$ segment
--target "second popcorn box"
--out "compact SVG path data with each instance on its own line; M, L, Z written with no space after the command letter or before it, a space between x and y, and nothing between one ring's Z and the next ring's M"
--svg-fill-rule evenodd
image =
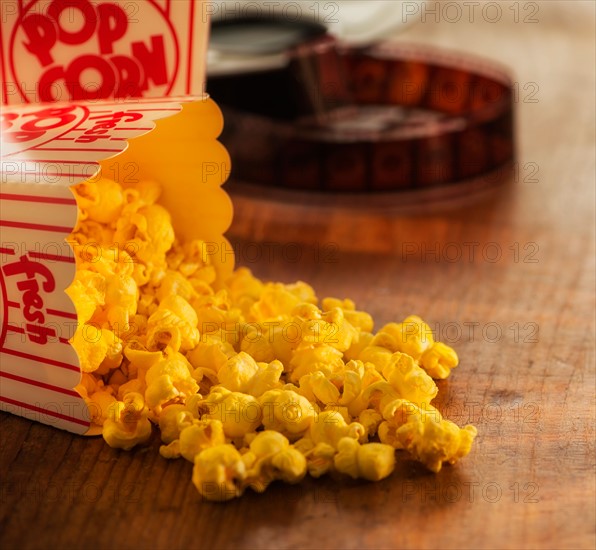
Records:
M138 284L152 276L136 257L148 256L162 235L157 234L161 207L178 238L197 244L213 278L231 272L234 263L231 249L223 235L232 220L232 205L222 186L231 168L228 153L217 140L224 124L218 107L204 93L209 5L202 0L85 1L4 1L1 6L2 114L0 193L0 409L77 433L95 433L92 420L102 413L102 404L86 398L82 377L94 361L109 362L111 350L136 329L134 314L121 305L111 313L109 336L86 311L85 305L94 284L75 275L82 264L120 266L111 288L115 300L124 303L126 288L123 272ZM97 212L102 222L115 228L110 246L105 246L85 212ZM125 209L135 221L128 228L115 226ZM113 181L112 193L97 193L97 182Z

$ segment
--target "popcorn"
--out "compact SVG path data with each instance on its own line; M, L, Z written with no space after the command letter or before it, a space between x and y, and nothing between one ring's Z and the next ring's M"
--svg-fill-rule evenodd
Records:
M338 452L334 458L334 464L337 471L348 475L355 479L362 478L372 481L378 481L390 475L393 471L395 464L395 453L393 447L380 443L369 443L362 445L357 441L349 437L344 437L338 443Z
M228 438L241 438L246 434L255 431L261 423L262 419L261 405L255 398L249 395L238 392L232 392L223 387L219 386L214 388L206 398L200 402L199 409L204 411L201 418L204 419L216 419L222 422L224 432Z
M166 406L159 418L159 426L161 438L163 443L168 444L178 439L179 439L181 430L192 423L193 417L191 412L183 405L177 404Z
M221 383L228 389L232 391L238 391L247 392L249 386L251 381L258 371L259 367L257 363L251 356L244 352L240 352L229 359L226 363L218 372L218 377Z
M299 282L294 285L284 285L280 283L267 283L261 293L258 301L254 303L249 312L249 320L253 320L258 322L279 320L283 320L285 316L290 315L293 309L302 302L314 303L316 299L314 292L311 287L302 282Z
M205 449L225 444L226 440L223 428L223 424L217 420L189 420L188 416L177 415L177 426L181 428L178 438L170 441L167 445L160 446L160 455L169 459L183 457L194 464L195 457Z
M200 494L208 500L226 500L240 496L247 487L263 492L273 480L298 483L307 473L316 478L332 471L376 482L390 475L395 467L395 449L404 449L434 472L468 454L477 430L472 426L459 427L447 420L430 404L439 391L433 379L445 379L459 362L456 352L444 344L435 341L429 326L417 316L409 316L401 323L387 323L375 335L373 319L348 299L326 298L319 303L313 288L303 282L291 284L261 282L247 268L239 268L226 279L218 279L205 241L177 242L168 212L157 202L161 190L155 182L142 181L125 188L106 178L74 187L81 214L70 240L76 247L77 273L68 292L75 306L80 323L71 341L78 354L83 374L77 389L88 404L94 425L101 426L108 445L127 450L150 439L153 423L159 426L162 443L159 453L166 459L184 458L194 464L192 480Z
M148 406L158 414L161 412L163 406L174 401L182 401L187 397L198 392L198 385L192 377L190 365L184 356L178 353L174 353L162 359L149 368L145 376L145 380L147 387L145 394L145 398Z
M318 371L328 374L339 371L344 365L341 352L335 348L328 344L303 344L294 351L290 364L290 381L295 382L299 381L304 375Z
M84 325L92 318L98 306L103 306L105 303L105 296L106 286L105 277L98 273L87 270L81 268L77 270L74 281L66 291L69 296L75 305L79 322Z
M116 399L111 392L103 389L93 393L89 398L88 404L92 415L92 421L97 425L103 426L108 416L110 408L116 401Z
M374 322L372 318L368 313L360 311L356 311L356 307L353 301L348 299L342 300L334 298L326 298L322 300L322 307L324 311L328 311L334 308L340 308L342 311L346 320L355 328L361 331L370 333L373 330Z
M309 432L309 436L315 444L324 443L329 445L337 449L340 440L347 437L352 439L364 441L367 433L364 427L357 422L348 424L338 411L325 411L320 413L315 422L311 423Z
M148 411L144 403L143 396L137 393L131 392L124 397L123 401L119 401L110 406L108 416L103 425L103 435L104 439L111 447L129 450L138 444L144 443L149 439L152 430L151 425L147 417Z
M82 219L90 218L102 224L112 224L118 219L124 204L124 194L119 184L107 178L102 178L98 180L89 180L81 183L74 188L77 201L81 214Z
M116 329L128 327L130 318L136 314L138 298L138 289L134 278L129 275L119 274L115 274L106 279L105 300L104 306L108 311L106 318L111 327Z
M94 325L85 324L76 331L72 340L73 347L77 350L81 367L83 372L90 373L98 370L103 367L101 374L105 374L111 368L116 368L122 359L122 342L111 330L107 329L98 328Z
M296 439L304 433L312 424L316 418L317 414L312 404L304 397L291 390L271 390L266 392L258 399L263 411L262 422L266 430L275 430L292 439Z
M427 373L434 378L440 379L444 379L448 377L452 369L458 365L459 360L455 351L448 346L439 342L437 342L423 353L420 359L420 363Z
M223 341L219 335L212 334L202 335L198 345L187 353L186 356L193 368L193 376L200 384L202 392L207 393L212 386L218 384L218 373L228 360L236 355L234 348L227 342Z
M432 378L419 366L417 365L412 357L404 353L396 352L391 359L383 371L385 378L397 392L402 397L418 404L426 403L427 404L437 396L438 389Z
M247 467L245 485L258 492L263 492L272 481L279 480L289 483L297 483L303 478L307 470L305 457L302 453L290 446L288 439L276 431L265 430L256 435L250 444L248 452L243 455L243 459Z
M303 438L295 443L294 447L300 451L304 456L306 460L308 474L315 478L321 477L330 471L334 466L334 457L337 452L334 447L326 443L320 443L314 444L310 438Z
M193 483L201 495L209 500L224 501L241 495L243 491L242 484L246 476L246 469L242 457L236 448L230 444L223 444L205 450L195 456L192 479Z
M186 300L180 296L170 295L163 299L154 313L149 317L147 325L147 344L150 349L161 349L168 346L177 351L187 351L194 348L198 344L200 336L197 326L198 318L194 310Z
M316 371L302 377L301 377L299 382L302 393L307 392L306 394L310 401L320 401L325 405L338 403L340 396L339 390L322 371Z
M438 410L433 407L423 409L405 399L395 400L383 409L383 416L387 422L379 428L380 441L392 442L393 447L406 449L415 458L424 464L432 471L436 473L440 471L444 462L454 464L458 460L469 453L473 440L477 434L477 429L471 425L460 428L452 422L443 419Z

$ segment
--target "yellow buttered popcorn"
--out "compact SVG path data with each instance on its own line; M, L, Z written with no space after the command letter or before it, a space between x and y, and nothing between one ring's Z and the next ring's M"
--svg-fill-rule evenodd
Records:
M81 215L69 240L75 251L77 273L67 293L75 304L79 324L70 342L77 351L83 375L77 389L88 405L93 425L100 427L109 446L128 450L150 440L153 425L160 427L162 458L183 458L194 463L192 481L204 499L222 501L240 496L248 488L262 492L275 480L296 484L307 474L315 478L333 472L376 482L391 475L402 450L435 472L469 454L477 430L472 425L461 428L444 418L431 403L439 390L434 380L447 378L460 361L454 349L435 340L430 327L418 316L408 316L400 323L387 323L374 333L374 320L351 300L332 297L319 301L311 285L300 281L293 284L261 281L243 266L226 278L218 276L210 243L201 240L177 241L170 213L159 203L160 185L149 180L123 186L105 177L73 187Z
M153 410L155 414L159 415L166 404L177 402L184 402L186 398L198 392L198 385L192 377L191 367L186 358L181 354L174 352L155 363L147 371L145 377L146 388L145 397L147 405Z
M202 420L193 422L191 425L186 427L181 431L179 441L179 448L181 456L192 463L195 457L205 449L225 444L226 440L223 424L220 420Z
M304 477L307 471L306 459L300 451L291 446L287 438L275 431L266 430L257 434L250 443L248 451L242 456L247 468L246 478L244 484L259 492L263 492L272 481L281 480L287 483L297 483Z
M225 444L226 440L222 422L218 420L188 420L188 417L177 416L177 424L180 429L178 438L171 441L166 445L160 446L160 454L165 458L177 458L181 456L187 460L194 463L195 457L205 449Z
M119 217L125 202L125 198L123 190L119 184L107 178L102 178L98 180L88 180L74 187L75 194L82 219L89 219L108 226L116 222Z
M150 349L160 349L168 346L177 351L187 351L196 347L200 338L200 334L197 328L198 318L192 306L181 296L169 295L162 300L154 313L147 320L147 344Z
M338 445L338 452L334 458L334 463L335 467L339 472L344 473L354 478L363 478L372 481L378 481L390 475L393 471L395 464L395 453L393 447L380 443L369 443L362 445L356 440L350 437L346 437L339 440Z
M306 437L297 441L293 446L304 455L308 472L311 477L318 478L326 474L334 468L334 458L337 453L335 448L327 443L320 443L314 444L310 438Z
M440 342L436 342L428 349L424 351L420 359L420 363L427 373L434 378L443 379L448 377L452 369L458 365L459 361L457 354L452 348Z
M102 375L107 373L110 369L118 367L122 359L123 346L121 340L110 329L104 328L99 328L95 325L89 324L84 324L76 331L72 341L73 345L77 351L83 372L90 373L100 371Z
M282 389L284 390L271 390L266 392L259 398L259 402L262 408L262 422L265 429L278 431L290 439L297 439L309 429L317 417L317 412L312 404L304 397L291 390Z
M129 450L138 444L146 442L151 435L151 424L147 417L148 411L144 403L143 397L137 393L131 392L125 396L122 402L118 401L111 405L106 419L103 425L103 436L106 442L112 447Z
M311 423L308 436L315 444L324 443L337 448L340 440L347 437L355 440L364 442L367 435L366 429L358 422L347 423L343 416L337 411L331 411L321 412L313 423Z
M206 449L195 456L192 481L201 495L208 500L223 501L240 496L243 491L243 484L246 477L246 467L239 452L232 444L225 444Z
M163 412L159 417L159 423L158 421L162 443L169 444L178 439L183 428L192 424L193 418L192 412L188 410L185 405L177 404L173 404L164 408Z
M445 462L452 464L469 453L473 441L477 434L476 428L470 425L460 428L452 422L444 419L438 410L431 406L424 409L406 400L399 399L386 405L382 413L385 421L379 429L381 438L394 446L408 450L413 457L420 461L432 471L439 472Z
M417 364L412 357L404 353L396 352L392 357L390 361L383 371L384 376L394 389L403 397L415 403L421 404L424 403L428 404L437 396L438 389L432 378Z
M223 387L217 385L199 405L202 419L215 419L221 421L224 432L228 438L240 438L249 433L255 431L262 423L262 412L261 405L253 396L243 393L230 391Z

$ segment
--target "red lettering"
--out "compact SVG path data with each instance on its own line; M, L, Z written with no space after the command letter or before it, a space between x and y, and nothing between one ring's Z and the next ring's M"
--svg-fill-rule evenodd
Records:
M40 293L40 284L42 289L48 293L53 292L55 288L55 280L51 271L41 263L30 260L27 255L22 255L17 262L4 265L2 269L6 277L25 275L25 279L17 282L16 288L22 293L23 313L25 319L31 323L42 323L46 320L42 310L44 303ZM37 325L27 324L27 332L30 340L35 343L45 343L48 337L53 331L44 327L40 327L36 328ZM29 331L30 326L33 329L31 335Z
M105 2L97 4L89 0L52 0L46 13L32 13L24 18L22 24L26 40L22 44L33 55L46 70L41 74L38 83L39 98L43 101L56 101L59 91L66 87L71 100L90 100L110 98L139 97L152 86L162 86L168 83L167 61L164 35L151 35L148 40L130 43L131 55L123 55L121 42L126 39L129 23L126 11L116 2ZM56 64L52 51L57 44L73 46L88 43L97 33L97 46L100 54L90 53L90 47L85 45L84 50L89 52L74 58L66 64Z
M118 72L118 84L114 94L115 98L137 97L141 95L141 85L140 85L142 74L141 68L135 60L129 57L120 55L116 55L111 58L112 63Z
M75 141L78 143L91 143L103 138L107 134L109 133L109 130L117 126L122 119L126 122L133 122L143 118L142 114L138 113L124 112L121 111L107 116L100 116L90 117L89 120L97 120L93 127L86 131L79 137Z
M49 337L56 338L56 331L48 327L41 325L36 325L28 323L26 326L26 331L28 336L30 340L34 343L45 345L47 342Z
M0 129L5 130L3 131L10 129L14 123L11 121L15 121L17 118L18 120L19 115L15 113L0 113Z
M100 51L101 54L111 54L113 51L113 43L122 37L125 33L128 27L128 19L125 11L115 4L101 4L97 7L99 18L98 36Z
M58 39L65 44L81 44L88 40L93 34L95 30L97 22L93 6L86 0L54 0L48 9L48 15L55 21L58 28ZM64 16L72 18L73 15L72 10L76 9L82 13L84 21L82 28L78 31L72 32L67 31L60 23L60 18L65 9L70 11Z
M55 100L54 96L52 92L54 85L57 81L65 78L64 69L59 65L48 70L44 73L42 75L39 82L38 87L39 96L41 101L51 102Z
M36 275L40 275L43 279L42 285L45 292L53 292L55 288L55 281L50 270L42 264L38 262L31 261L26 255L22 255L17 263L5 264L2 268L6 276L10 276L22 274L26 275L28 279L35 279Z
M21 129L26 132L45 131L59 127L73 122L77 117L72 112L77 107L73 106L66 106L68 107L42 109L42 110L35 112L22 115L28 117L36 117L32 120L28 121L22 125Z
M74 60L73 60L66 71L66 84L72 99L101 99L110 97L115 87L115 77L114 72L108 61L98 56L90 55L84 55ZM86 81L86 88L81 85L81 73L88 69L94 69L101 74L101 80L97 82L92 82Z
M47 66L53 62L53 58L50 52L57 40L57 33L52 21L45 16L40 14L32 14L23 19L22 25L29 42L23 44L28 51L37 57L42 66Z
M158 36L152 35L151 40L152 50L149 50L147 46L142 42L136 42L132 43L132 52L134 57L139 61L143 68L144 72L144 79L140 86L143 91L148 89L150 79L157 85L162 85L167 83L167 75L165 49L163 36Z
M129 112L120 111L120 112L109 114L111 115L100 115L92 117L89 117L89 120L101 120L106 119L107 122L117 122L124 118L126 122L134 122L139 120L143 118L143 115L141 113Z

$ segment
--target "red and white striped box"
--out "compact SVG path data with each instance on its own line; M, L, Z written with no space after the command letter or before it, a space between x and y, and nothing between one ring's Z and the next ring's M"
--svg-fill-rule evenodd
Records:
M208 28L207 0L5 0L0 4L1 27L0 46L2 88L0 186L0 409L77 433L90 433L90 411L74 388L82 379L77 354L68 342L78 325L75 307L64 291L73 280L76 266L72 247L66 240L75 225L78 211L70 187L99 173L101 162L126 150L129 140L153 130L156 120L181 112L184 103L203 99ZM201 186L196 186L195 196L186 199L201 201Z

